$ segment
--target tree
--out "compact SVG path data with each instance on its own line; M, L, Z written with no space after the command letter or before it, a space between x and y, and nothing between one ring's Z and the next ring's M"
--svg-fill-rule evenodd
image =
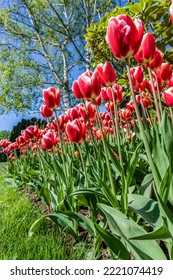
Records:
M3 131L0 131L0 140L7 139L9 139L10 135L10 131L5 130L1 130Z
M47 123L46 122L43 118L43 120L35 118L33 118L26 120L27 119L23 119L15 126L14 126L10 134L10 138L8 139L12 142L15 142L16 138L20 135L22 130L26 129L28 126L37 125L40 129L44 129Z
M0 33L1 37L0 50L0 111L21 111L25 109L38 108L43 87L56 86L61 90L63 99L63 104L65 108L70 107L72 102L70 100L71 86L73 80L79 72L90 68L90 48L85 52L85 40L84 38L85 30L90 24L99 20L106 12L110 10L116 5L116 1L112 0L78 0L74 1L70 0L14 0L3 8L0 12Z

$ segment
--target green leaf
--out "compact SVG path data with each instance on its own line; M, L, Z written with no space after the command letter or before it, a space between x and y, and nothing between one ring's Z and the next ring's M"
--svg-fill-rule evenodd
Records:
M171 238L173 237L168 230L167 226L164 223L163 226L158 229L157 229L152 232L142 235L131 237L130 240L158 240L156 239L161 240Z
M129 219L123 214L119 211L118 210L106 205L102 204L98 204L99 208L102 210L105 215L107 219L108 224L113 234L122 237L131 249L132 252L136 259L142 259L165 260L166 258L164 254L159 246L156 241L152 240L128 240L135 235L139 235L146 234L146 231L133 221L134 220Z
M85 216L79 213L75 213L70 211L62 211L64 212L58 211L58 213L60 213L69 218L73 219L77 224L88 232L92 235L94 236L95 234L95 230L93 222L88 218Z
M128 204L129 208L139 215L146 221L154 227L160 228L162 226L163 222L163 220L160 213L160 210L158 202L154 201L154 200L142 195L134 194L129 194L128 197Z
M56 224L60 225L62 229L66 231L77 239L79 238L76 232L76 230L75 226L74 226L72 221L68 220L70 219L66 217L66 216L61 213L57 214L49 214L42 217L35 221L32 225L29 231L29 236L33 235L33 234L46 219L50 219L56 223Z
M130 255L128 251L122 242L115 236L101 227L99 225L95 224L95 227L97 231L107 245L119 259L125 260L129 260L130 259Z
M142 12L142 9L140 4L138 3L136 3L132 5L129 10L133 13L136 14L138 14Z

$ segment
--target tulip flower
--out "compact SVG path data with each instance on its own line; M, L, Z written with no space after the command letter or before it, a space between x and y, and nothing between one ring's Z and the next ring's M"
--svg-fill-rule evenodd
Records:
M123 120L128 121L132 120L131 119L131 111L128 109L127 108L123 108L120 112L120 114Z
M71 108L66 111L66 115L68 116L68 119L72 121L73 120L78 119L80 115L79 114L77 108Z
M163 81L166 81L170 79L172 74L172 71L171 66L169 62L165 63L163 63L160 65L161 66L157 68L156 73L157 77Z
M130 69L131 76L133 85L138 85L142 83L144 78L144 75L143 70L141 66L136 66L138 67L134 67Z
M136 100L138 104L141 104L142 103L145 108L151 107L152 101L150 97L149 97L147 93L143 92L142 92L140 96L140 94L136 96ZM141 102L141 98L142 96L142 100Z
M135 56L134 56L137 62L141 64L146 64L151 63L154 58L156 47L155 39L153 35L151 33L147 33L143 36L141 44L138 51Z
M25 141L35 138L39 138L40 136L40 131L36 125L34 126L30 126L26 128L26 129L21 132L23 133L21 133L23 137L25 140Z
M68 122L66 128L66 132L71 142L75 143L79 143L80 141L85 139L86 133L86 127L85 123L83 123L79 120L75 119L77 120L71 121L73 122Z
M151 61L149 65L151 69L155 69L157 68L162 64L164 55L161 51L156 48L153 60Z
M109 99L109 100L113 102L115 98L115 102L118 106L119 105L122 103L123 99L123 90L121 86L117 84L115 84L112 88L110 87L107 88L107 95Z
M73 88L74 95L77 96L77 93L81 92L80 93L82 97L89 101L95 101L98 96L99 96L101 88L101 83L100 78L98 72L95 71L95 72L88 71L79 76L78 80L75 81L75 83L72 88ZM76 89L76 88L79 90L78 92ZM79 97L81 96L79 95L78 95ZM82 98L77 98L80 99Z
M168 107L173 107L173 87L172 87L168 88L168 89L164 91L162 96L164 101Z
M58 141L57 134L55 132L49 131L47 132L45 132L47 133L43 135L42 140L41 142L43 147L45 148L43 149L49 150L47 149L52 149L53 146L57 146L56 145Z
M78 84L78 80L75 80L72 85L72 90L75 97L80 100L84 99L84 97L81 92Z
M12 142L8 141L10 140L4 139L0 141L0 147L5 148L9 146Z
M94 119L95 118L96 110L95 106L90 102L87 102L86 104L86 108L88 113L88 117L91 119Z
M60 106L60 91L58 89L51 87L50 88L44 89L43 92L43 100L44 102L47 106L48 107L53 110L54 109Z
M110 86L114 84L116 80L116 73L113 68L110 62L106 62L103 66L103 64L98 64L96 68L97 73L98 72L101 82L103 86Z
M106 40L113 54L117 59L122 60L126 58L130 58L134 56L138 50L140 46L142 39L144 31L144 25L142 21L138 19L137 19L133 21L128 15L122 14L124 15L119 15L115 17L111 17L109 20L107 30L106 36Z
M131 101L130 102L126 104L126 108L131 111L131 113L135 112L135 108L134 103L135 102Z
M48 106L44 105L42 105L40 108L40 112L43 117L46 118L51 118L53 114L52 108L51 110Z
M169 80L168 79L166 83L168 87L172 87L173 85L173 72Z

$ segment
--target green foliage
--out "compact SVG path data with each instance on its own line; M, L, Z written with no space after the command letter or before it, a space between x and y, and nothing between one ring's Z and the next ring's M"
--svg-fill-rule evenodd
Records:
M173 30L173 26L170 21L169 14L169 8L171 4L171 0L167 0L163 1L157 0L152 1L148 0L142 0L137 3L129 2L123 7L116 7L110 12L105 14L101 19L99 23L94 23L87 29L87 33L85 37L87 43L86 45L86 49L92 49L92 64L94 67L99 63L112 60L112 56L108 45L105 40L106 32L107 27L109 18L121 14L127 14L134 18L137 17L143 20L145 24L145 30L153 33L156 39L157 46L165 55L165 59L172 63L173 63L173 52L172 48L173 42L173 38L172 34ZM125 65L119 62L116 62L116 69L118 70Z

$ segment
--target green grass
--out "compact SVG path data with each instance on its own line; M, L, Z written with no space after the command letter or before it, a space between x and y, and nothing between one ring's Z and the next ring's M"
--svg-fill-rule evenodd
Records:
M56 225L49 222L43 224L39 229L32 237L28 237L28 232L30 227L35 220L41 216L41 212L40 208L35 206L27 196L5 182L3 176L0 175L0 259L3 260L48 260L87 259L87 251L82 244L79 248L75 250L65 235L59 231ZM2 164L0 164L0 174L3 169Z

